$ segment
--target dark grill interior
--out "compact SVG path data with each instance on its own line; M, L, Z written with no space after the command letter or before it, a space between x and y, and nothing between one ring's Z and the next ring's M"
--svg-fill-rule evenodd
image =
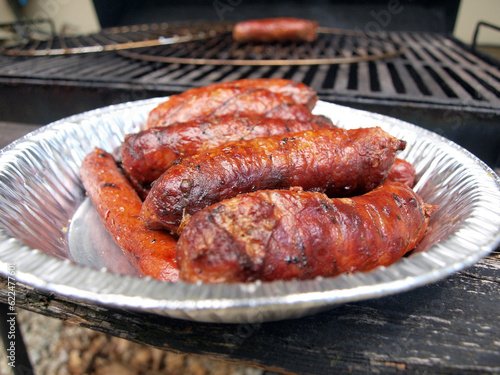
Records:
M491 165L497 164L500 133L497 129L500 117L500 74L498 62L475 53L456 40L443 34L420 32L392 32L359 38L348 35L324 34L313 44L290 43L272 46L272 53L267 50L270 46L238 45L226 34L184 43L118 51L52 56L0 56L0 81L4 88L4 99L0 105L1 118L13 121L43 123L85 110L115 103L177 93L193 87L243 78L280 77L304 82L314 88L322 99L382 113L413 122L442 134L467 148ZM313 60L326 57L357 58L355 63L326 64ZM290 64L283 57L279 65L266 65L266 59L275 59L278 52L285 56L304 61ZM180 58L177 63L162 62L162 58ZM201 59L215 59L214 64L207 64ZM25 110L28 102L28 108L37 108L32 114ZM379 58L388 52L394 55L389 58ZM477 137L485 137L490 147ZM189 64L182 59L196 59ZM246 61L242 65L234 61Z

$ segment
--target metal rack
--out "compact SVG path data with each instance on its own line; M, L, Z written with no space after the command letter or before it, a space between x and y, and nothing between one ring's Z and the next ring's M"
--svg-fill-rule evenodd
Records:
M22 21L11 24L0 25L5 28L16 29L16 25L21 27L21 30L25 30L27 25L49 22L52 26L52 31L46 38L34 37L32 33L23 32L16 40L0 46L0 54L15 56L50 56L91 53L167 45L201 40L213 37L219 33L226 32L229 27L225 24L215 24L208 28L203 24L194 23L189 25L164 23L160 24L139 25L109 28L97 33L85 35L55 35L53 24L50 20L41 20L39 21Z

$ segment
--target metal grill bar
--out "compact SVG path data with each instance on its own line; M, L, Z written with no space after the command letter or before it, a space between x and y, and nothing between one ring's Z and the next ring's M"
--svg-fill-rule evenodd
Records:
M365 38L354 38L347 35L334 34L329 37L320 38L316 44L282 44L272 47L272 51L284 60L288 58L297 59L313 56L360 58L358 63L323 64L277 65L204 65L165 63L127 58L112 51L94 54L55 56L25 57L0 56L0 80L21 79L57 80L61 82L83 82L110 88L114 85L127 86L131 89L142 89L146 86L170 93L175 89L195 87L212 83L243 78L280 77L301 81L313 87L321 97L331 98L342 97L376 100L386 100L483 108L500 108L500 73L497 66L469 51L453 39L438 34L403 32L391 32L373 39ZM142 53L160 58L171 57L182 59L192 56L202 56L206 59L225 57L238 58L252 56L257 58L255 45L236 46L229 36L206 39L203 43L193 42L142 49ZM95 45L95 36L83 38L65 40L67 48ZM404 47L404 53L391 58L366 61L367 57L396 52L399 45ZM123 30L115 30L99 37L119 43L123 41ZM139 29L138 39L144 38L144 30ZM264 54L270 52L265 50L269 46L262 46ZM162 33L159 29L154 31L157 35Z
M69 36L63 35L50 37L46 39L24 39L14 45L0 45L0 53L12 56L51 56L58 55L92 53L106 51L114 51L118 50L181 43L188 41L204 39L212 37L218 33L224 33L231 29L231 24L224 23L206 24L190 24L188 28L185 24L139 25L108 29L101 32L82 36Z
M336 34L329 34L327 29L323 28L327 34L319 34L318 40L311 43L294 42L261 44L248 43L243 45L234 42L230 33L221 34L202 42L197 41L189 42L183 45L173 45L166 48L161 48L162 54L157 47L139 51L120 51L121 55L128 57L152 62L193 64L202 65L236 65L240 66L253 65L269 66L274 65L312 65L342 63L350 63L382 59L399 55L404 49L383 35L369 36L363 33L349 32L336 39ZM338 29L330 32L339 33ZM178 54L179 49L185 53Z

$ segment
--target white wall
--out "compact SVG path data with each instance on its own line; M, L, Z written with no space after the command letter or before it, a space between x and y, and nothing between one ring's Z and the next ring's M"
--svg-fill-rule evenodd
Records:
M45 18L50 18L54 21L56 33L60 33L64 30L66 33L77 34L86 34L100 31L100 27L97 15L92 0L30 0L24 10L25 16L30 19Z
M64 30L76 34L84 34L98 32L100 31L100 25L98 19L92 0L29 0L27 6L23 8L23 17L29 19L53 19L57 33L60 33ZM9 5L7 0L0 0L0 23L7 23L14 22L16 18Z
M471 44L476 26L479 21L484 21L500 27L500 0L461 0L454 31L454 36L465 43ZM496 31L486 27L482 26L477 39L478 45L489 45L500 46L500 31Z
M15 17L14 13L11 8L8 4L7 0L0 0L0 23L10 23L15 21Z

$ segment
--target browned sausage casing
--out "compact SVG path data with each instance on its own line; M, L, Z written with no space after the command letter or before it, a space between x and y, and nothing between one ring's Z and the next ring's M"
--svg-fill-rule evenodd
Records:
M143 275L166 281L178 281L179 273L175 258L176 239L164 231L154 231L147 229L139 218L142 202L128 181L118 168L112 155L97 148L84 158L80 172L83 184L99 215L104 226L108 231L130 261Z
M311 42L317 39L317 34L318 22L303 19L282 17L272 18L242 21L236 24L233 29L233 39L238 42L242 43L249 42L261 42L266 43L292 41L302 41Z
M410 163L404 159L396 158L394 163L389 171L387 178L388 181L397 182L403 183L410 187L414 187L417 178L416 173L415 167Z
M147 185L154 181L180 157L187 157L230 141L243 140L266 136L284 134L291 132L319 129L323 127L334 127L331 123L325 124L320 124L310 121L294 121L270 118L257 118L224 116L208 119L196 120L185 123L180 123L165 127L153 128L134 134L130 134L126 136L121 148L122 156L122 165L127 175L140 184Z
M404 148L405 143L377 127L346 130L334 128L300 132L277 136L272 136L228 143L182 160L167 170L154 184L143 204L141 217L149 228L163 228L175 232L184 214L191 215L204 207L239 194L256 190L286 188L293 186L300 186L307 190L323 191L332 196L346 196L364 193L371 190L383 181L394 161L396 152Z
M152 110L149 115L146 126L148 128L159 126L167 126L179 122L186 122L191 120L213 116L238 113L243 116L260 116L277 117L277 108L288 116L292 115L285 111L287 107L291 107L289 112L297 112L296 116L306 116L314 107L317 101L317 93L305 84L284 79L276 78L262 79L245 79L223 83L219 83L191 89L177 95L172 95L169 99Z
M385 183L363 196L331 199L322 193L294 190L268 190L245 194L217 203L198 212L185 225L178 241L177 256L181 279L190 282L202 281L208 283L309 279L319 276L334 276L341 273L370 270L378 266L390 265L416 246L426 232L430 216L438 207L425 204L419 195L404 184L394 183Z

